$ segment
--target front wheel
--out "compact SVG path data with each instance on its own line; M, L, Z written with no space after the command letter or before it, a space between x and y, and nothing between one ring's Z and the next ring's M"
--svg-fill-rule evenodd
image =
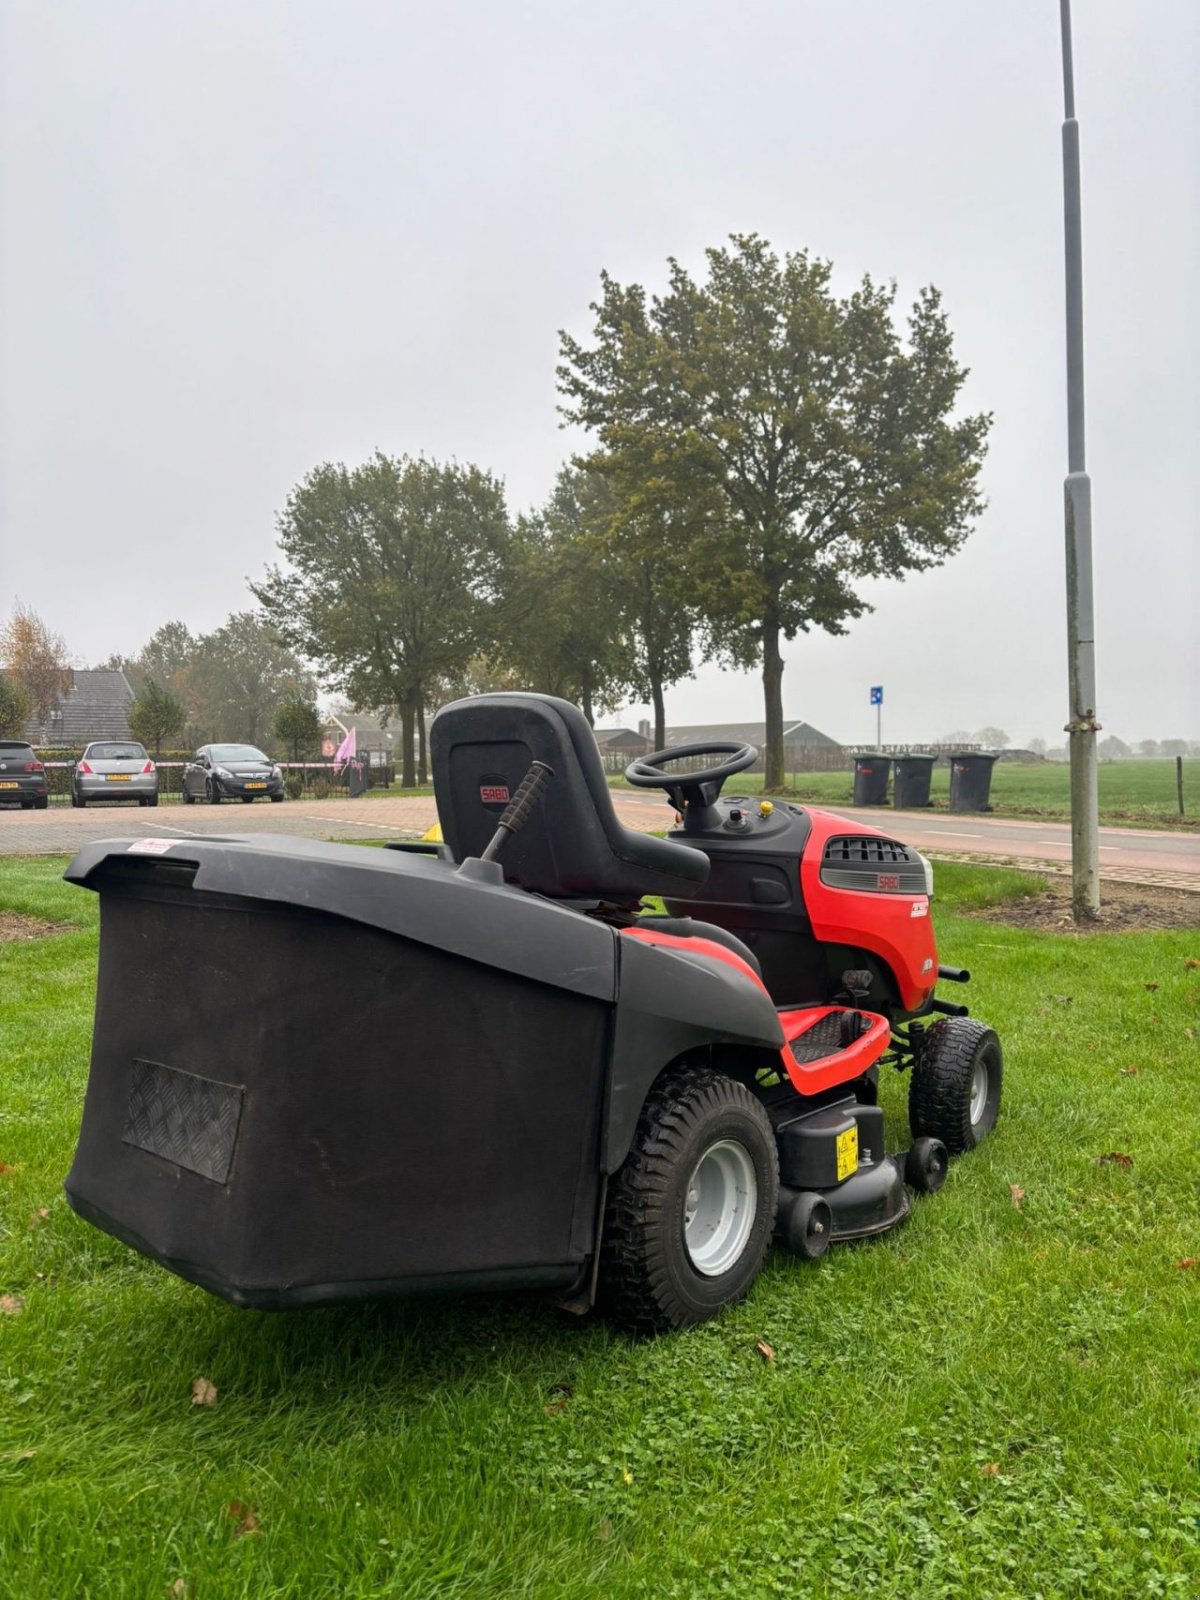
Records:
M742 1084L712 1069L699 1068L670 1073L654 1087L643 1108L631 1150L609 1190L600 1262L599 1295L602 1306L614 1320L639 1331L660 1332L705 1322L722 1307L742 1299L760 1271L772 1234L778 1201L778 1161L770 1122L761 1104Z
M941 1141L952 1156L974 1149L996 1124L1000 1108L1003 1068L1001 1044L995 1032L974 1018L949 1017L929 1027L912 1070L909 1097L909 1121L914 1138L930 1137Z
M181 791L181 796L182 804L187 805L193 804L195 798L189 789L185 785Z
M206 783L205 795L207 803L211 805L216 805L221 803L221 796L217 786L210 778Z

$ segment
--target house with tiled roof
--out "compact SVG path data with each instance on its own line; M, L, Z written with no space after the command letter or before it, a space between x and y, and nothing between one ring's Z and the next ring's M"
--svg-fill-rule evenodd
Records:
M25 735L31 744L62 748L80 748L92 740L104 738L129 739L132 735L128 719L135 694L123 671L102 669L72 669L71 686L43 724L35 717L26 724Z

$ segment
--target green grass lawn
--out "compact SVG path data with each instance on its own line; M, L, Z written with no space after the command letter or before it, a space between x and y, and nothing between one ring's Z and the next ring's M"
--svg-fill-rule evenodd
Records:
M787 1597L791 1600L1058 1600L1200 1595L1200 1269L1177 1264L1200 1255L1200 968L1196 933L1053 936L970 919L965 908L1036 886L1028 876L941 865L936 918L944 959L973 968L972 1005L1000 1029L1007 1051L1006 1111L996 1132L898 1232L807 1265L776 1252L748 1301L699 1331L642 1344L521 1297L415 1302L272 1316L238 1311L173 1278L74 1218L61 1197L86 1077L96 948L96 900L58 881L61 861L0 860L0 906L80 925L47 940L0 945L0 1293L23 1308L0 1316L0 1595L18 1597L337 1597ZM901 1143L904 1083L890 1074L883 1091ZM215 1407L192 1405L195 1378L217 1385Z
M1185 818L1180 820L1177 805L1174 761L1148 760L1100 763L1098 778L1100 820L1116 825L1161 827L1170 826L1200 827L1200 760L1184 761ZM1067 820L1070 814L1069 768L1055 763L1028 765L998 761L993 769L991 802L996 815ZM852 801L853 773L843 772L789 774L789 796L812 804L849 805ZM933 768L931 797L935 809L948 810L950 769L943 766ZM761 791L762 774L744 774L728 781L726 793ZM617 785L624 786L624 779L615 779Z

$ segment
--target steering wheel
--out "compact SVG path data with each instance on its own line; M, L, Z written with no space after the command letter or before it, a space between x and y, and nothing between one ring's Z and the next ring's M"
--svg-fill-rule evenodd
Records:
M671 747L631 762L625 772L626 781L637 787L656 787L670 790L714 783L718 786L713 799L726 779L750 767L758 759L758 750L752 745L735 741L720 741ZM704 770L675 774L664 773L660 769L664 763L710 755L728 755L728 759Z
M719 825L721 820L714 804L726 779L751 766L758 759L758 750L751 744L734 741L715 741L670 747L634 761L626 768L625 777L632 786L665 790L678 811L682 813L685 832L702 832ZM723 754L727 759L707 768L675 774L664 772L661 768L669 762Z

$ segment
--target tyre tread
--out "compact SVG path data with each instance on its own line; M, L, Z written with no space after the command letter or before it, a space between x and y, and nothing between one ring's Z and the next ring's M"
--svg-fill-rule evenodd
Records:
M963 1154L977 1145L970 1123L969 1085L976 1053L988 1037L996 1038L993 1030L974 1018L947 1018L929 1027L920 1056L912 1071L909 1094L909 1119L913 1138L932 1137L942 1140L951 1155Z
M731 1109L749 1113L759 1124L774 1160L774 1140L769 1120L760 1102L741 1083L709 1067L690 1067L668 1073L655 1084L643 1107L628 1157L610 1182L602 1240L599 1284L602 1307L611 1319L638 1332L663 1332L696 1320L672 1283L661 1231L650 1226L661 1214L691 1133L706 1118ZM733 1303L747 1292L759 1270L771 1240L777 1194L771 1192L759 1198L770 1206L771 1224L762 1231L753 1268L742 1287L725 1303Z

